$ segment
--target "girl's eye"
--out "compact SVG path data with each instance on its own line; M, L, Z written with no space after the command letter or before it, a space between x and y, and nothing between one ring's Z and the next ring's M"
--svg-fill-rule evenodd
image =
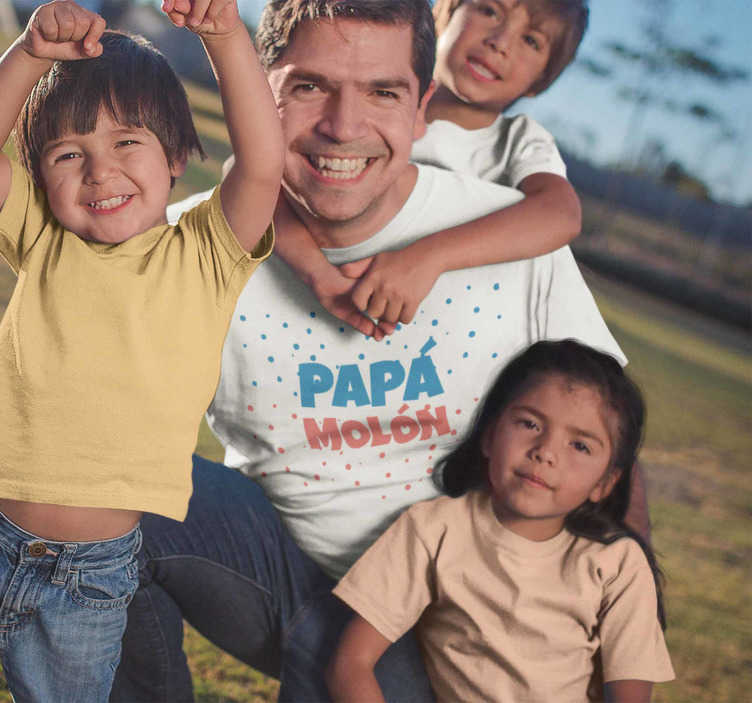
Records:
M80 157L80 154L73 152L65 152L67 153L60 154L55 157L54 162L56 163L70 160L75 159Z
M138 144L137 140L131 139L125 139L118 142L116 146L128 146Z
M482 3L476 6L479 13L487 17L495 18L499 16L497 9L493 6L489 4Z
M536 422L528 418L520 418L516 423L527 430L537 430L538 426Z
M572 444L576 451L588 454L592 454L591 453L589 446L585 443L579 440L574 440Z
M526 35L524 38L525 43L527 44L537 51L540 51L542 47L538 39L531 35Z

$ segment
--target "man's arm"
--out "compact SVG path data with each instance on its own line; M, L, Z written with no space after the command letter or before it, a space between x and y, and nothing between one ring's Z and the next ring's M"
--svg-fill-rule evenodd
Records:
M272 218L282 175L284 152L282 131L274 100L245 26L239 16L236 0L164 0L162 8L176 26L185 26L200 36L213 67L220 91L224 114L235 158L234 163L225 177L221 189L222 206L226 219L244 249L251 251L261 237Z
M563 247L578 235L581 224L581 207L575 191L566 179L552 173L534 173L522 180L519 187L526 197L516 203L480 218L425 237L397 252L383 252L375 256L353 292L353 300L357 308L380 321L410 323L421 301L427 296L439 275L446 271L535 257ZM347 266L342 269L348 275Z
M104 18L66 0L40 6L31 17L26 28L0 59L0 95L4 96L0 104L0 144L5 143L31 90L42 75L49 70L55 60L74 60L92 58L100 55L103 50L99 40L105 28ZM10 188L11 173L8 158L0 153L0 205L4 204Z

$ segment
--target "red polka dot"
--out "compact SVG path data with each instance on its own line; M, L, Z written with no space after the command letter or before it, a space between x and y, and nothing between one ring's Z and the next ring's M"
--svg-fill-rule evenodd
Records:
M405 458L404 460L406 464L407 463L409 462L409 458Z
M297 414L295 413L292 414L292 419L297 419Z
M261 477L266 477L267 475L267 473L265 472L261 472Z
M286 472L290 472L290 467L288 466L286 466L285 469Z
M307 486L309 485L307 481L304 481L304 486L308 487Z
M405 486L405 490L409 490L411 489L411 485L410 484L406 484Z
M384 495L381 496L382 499L386 499L386 496Z
M360 486L360 481L355 481L354 484L356 486Z
M270 424L268 426L269 431L270 430L274 430L274 426Z
M390 478L391 477L391 473L389 472L388 471L385 475L386 478Z
M320 475L316 474L315 473L314 478L317 481L321 480L320 479Z
M436 444L432 444L429 448L431 451L435 450L437 446Z
M455 429L451 431L451 435L455 435L457 434L457 430Z
M278 451L280 454L284 454L285 453L285 449L279 446Z
M385 453L383 452L382 451L379 455L380 458L384 458L385 457Z
M276 408L277 406L277 405L275 402L273 405L273 408Z
M326 461L322 461L322 466L326 466L327 461L326 463Z
M254 407L252 405L248 405L247 407L248 411L254 412Z
M430 475L431 474L433 473L433 469L430 467L426 469L426 473Z
M352 468L350 464L346 464L345 469L347 470L351 470L351 468Z
M461 409L458 409L455 411L457 415L461 414Z
M475 397L474 400L474 402L478 402L479 398L477 397Z

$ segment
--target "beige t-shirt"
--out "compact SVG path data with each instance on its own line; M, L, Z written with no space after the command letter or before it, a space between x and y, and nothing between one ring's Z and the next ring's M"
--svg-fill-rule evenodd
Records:
M183 520L191 492L191 457L201 419L218 383L222 346L238 295L257 264L269 255L274 237L270 228L251 255L243 250L223 216L218 187L210 199L184 214L177 226L160 225L117 245L86 241L66 230L52 216L43 192L35 187L21 167L13 163L11 188L0 215L0 252L19 277L0 327L0 496L26 501L154 512Z
M443 497L411 506L376 542L337 585L334 592L392 642L396 640L416 622L428 673L439 701L503 701L547 703L581 703L588 699L596 654L602 658L603 681L634 679L658 682L675 678L658 620L654 580L642 549L632 539L621 539L607 546L563 532L544 542L532 542L504 528L495 518L488 493L475 491L457 499Z

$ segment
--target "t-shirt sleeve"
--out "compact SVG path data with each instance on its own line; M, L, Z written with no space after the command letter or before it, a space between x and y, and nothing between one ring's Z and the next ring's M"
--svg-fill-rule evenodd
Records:
M599 615L600 625L601 655L604 682L628 679L661 682L672 680L675 676L657 615L657 598L654 578L644 553L637 543L630 539L620 540L626 548L619 555L619 562L604 583L602 607Z
M608 328L582 275L569 247L563 247L549 255L533 260L533 265L537 270L538 290L532 292L532 301L536 308L532 316L536 321L537 328L534 332L538 339L557 340L571 338L615 357L622 366L626 365L627 359Z
M218 289L225 290L227 298L234 300L255 268L271 254L274 241L274 231L271 223L251 253L245 251L238 241L224 215L220 196L221 184L214 189L209 199L201 199L190 209L182 213L177 225L186 237L192 236L198 248L199 259L205 272L211 272L215 279Z
M559 152L552 135L534 120L524 115L520 115L507 122L500 138L505 141L505 148L508 152L507 164L501 184L517 187L522 180L535 173L551 173L566 178L566 166Z
M387 639L394 642L413 626L432 599L432 555L421 537L419 529L409 509L397 519L349 570L334 589L334 593L367 621Z
M18 272L26 255L36 241L48 222L53 218L43 191L35 187L30 177L20 164L11 159L11 182L8 194L0 212L0 254L8 263L14 272Z

